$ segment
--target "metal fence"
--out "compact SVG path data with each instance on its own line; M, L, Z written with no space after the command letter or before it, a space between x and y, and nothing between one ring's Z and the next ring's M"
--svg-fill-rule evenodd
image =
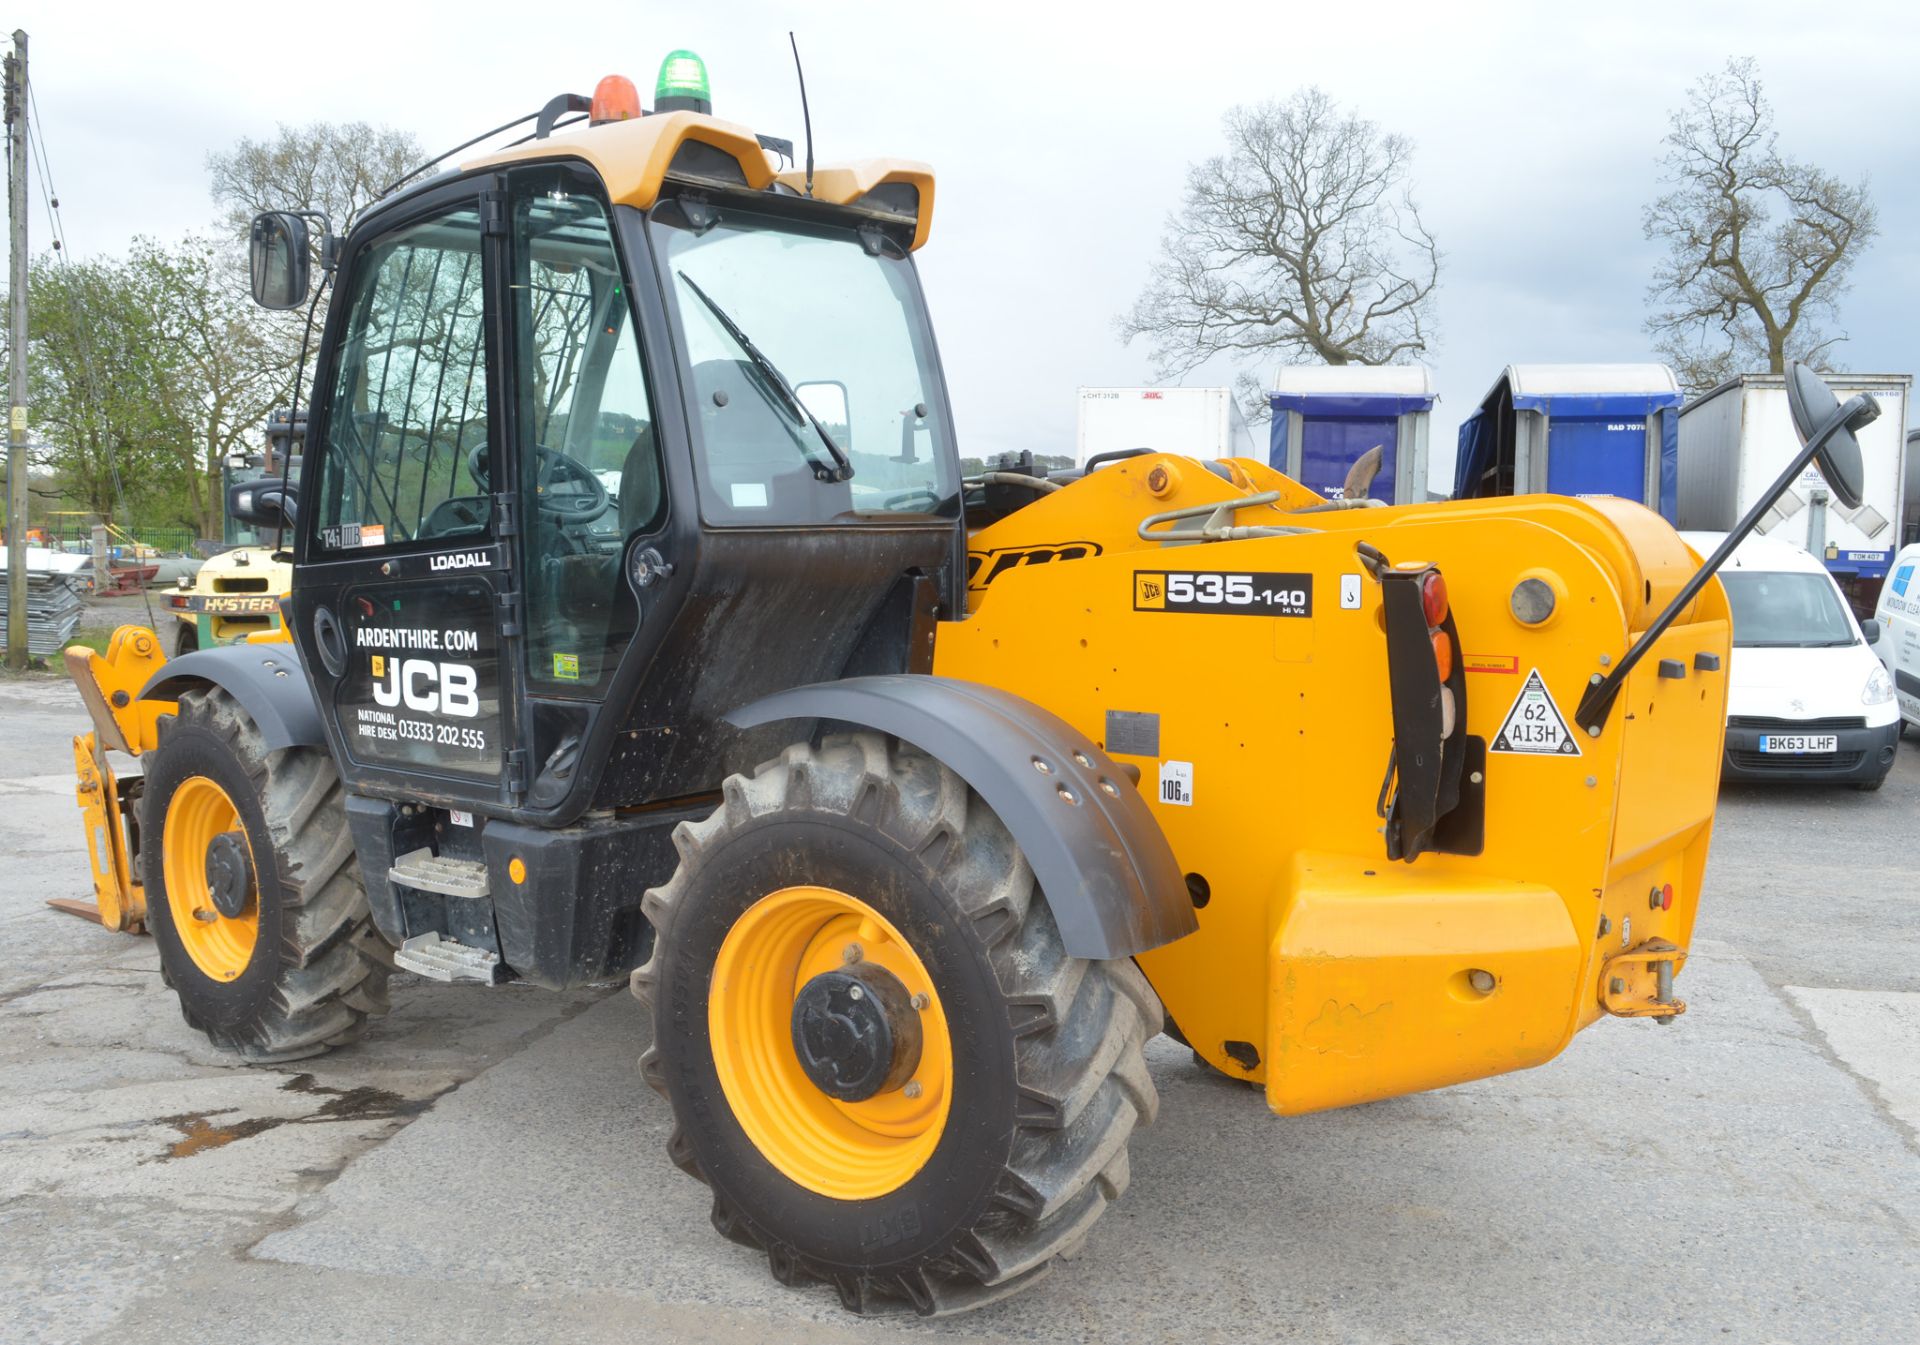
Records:
M176 526L162 527L133 526L122 530L141 545L167 555L197 555L195 544L200 537L194 529ZM110 538L109 546L127 546L122 538Z
M193 529L176 525L150 525L136 522L130 525L115 523L109 531L107 542L110 558L129 561L149 555L198 557L203 554L198 533ZM90 554L92 530L91 523L68 522L48 529L56 549L81 554Z

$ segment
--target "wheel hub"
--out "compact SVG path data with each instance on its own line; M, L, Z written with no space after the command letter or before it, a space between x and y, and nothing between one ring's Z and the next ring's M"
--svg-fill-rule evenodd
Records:
M859 1102L902 1087L911 1078L920 1061L923 1033L906 987L893 973L878 965L868 964L818 974L806 983L795 998L791 1020L792 1041L801 1068L809 1080L827 1096L845 1102Z
M798 1186L834 1200L875 1200L903 1186L927 1163L942 1141L955 1093L954 1050L941 994L913 946L879 910L838 889L801 884L767 893L735 918L710 966L707 1035L724 1101L761 1157Z
M227 831L215 836L207 846L205 862L205 876L212 904L221 916L231 919L241 916L253 894L253 877L243 834L237 831Z
M259 942L260 904L256 873L237 808L222 786L205 775L190 775L179 783L166 805L159 841L162 875L170 923L183 948L200 972L218 983L236 981L251 964Z

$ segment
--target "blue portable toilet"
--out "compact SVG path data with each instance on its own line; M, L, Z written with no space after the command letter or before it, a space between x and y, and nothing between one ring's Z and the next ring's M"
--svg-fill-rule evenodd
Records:
M1683 398L1673 371L1663 364L1530 364L1508 366L1480 405L1459 428L1454 498L1546 493L1576 496L1610 495L1638 501L1674 523L1676 516L1679 411Z
M1370 366L1350 365L1282 366L1269 397L1272 414L1269 460L1271 466L1328 498L1339 498L1349 467L1364 453L1377 445L1384 449L1382 465L1368 493L1385 503L1416 503L1427 499L1428 421L1435 398L1430 371L1421 365Z

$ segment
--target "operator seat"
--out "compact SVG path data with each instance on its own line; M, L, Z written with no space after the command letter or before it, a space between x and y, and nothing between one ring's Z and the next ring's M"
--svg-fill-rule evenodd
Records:
M661 468L656 449L652 424L648 422L642 425L623 461L619 485L618 515L622 540L630 538L637 529L653 521L658 511L662 493Z

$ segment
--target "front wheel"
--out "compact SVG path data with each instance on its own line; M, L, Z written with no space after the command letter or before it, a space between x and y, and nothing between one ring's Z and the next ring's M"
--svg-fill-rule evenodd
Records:
M169 658L177 658L189 653L195 652L199 649L198 628L195 622L184 620L176 620L170 633L167 651Z
M635 992L653 1008L654 1040L641 1061L646 1080L673 1103L672 1160L713 1188L713 1223L728 1238L765 1251L772 1274L786 1284L831 1283L848 1309L863 1313L909 1307L925 1315L974 1307L1031 1283L1076 1246L1128 1182L1127 1139L1158 1107L1142 1048L1164 1018L1156 996L1131 961L1093 962L1069 956L1025 859L997 817L957 776L923 753L866 732L791 749L750 778L730 777L716 813L675 833L682 861L672 881L645 897L657 935L653 959L633 976Z
M159 949L163 976L177 993L187 1024L253 1063L274 1063L310 1056L357 1038L369 1018L387 1012L387 969L375 951L376 939L345 819L343 787L328 755L310 747L268 751L257 725L228 693L214 688L184 692L172 721L163 720L160 746L150 755L142 795L141 856L149 926Z

